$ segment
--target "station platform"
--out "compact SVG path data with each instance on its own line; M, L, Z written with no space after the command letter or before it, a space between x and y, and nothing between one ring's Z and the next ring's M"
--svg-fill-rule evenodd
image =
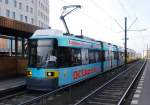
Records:
M144 71L141 78L139 82L136 90L134 94L133 98L131 102L131 105L150 105L150 59L147 59L147 63L145 67Z
M26 85L25 81L25 77L19 77L17 78L13 78L5 80L0 80L0 93L2 93L6 91L14 89L18 87L22 87Z

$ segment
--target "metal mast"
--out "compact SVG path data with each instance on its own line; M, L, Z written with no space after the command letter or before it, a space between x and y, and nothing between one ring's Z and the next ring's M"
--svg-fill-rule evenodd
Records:
M125 17L125 31L124 29L125 33L125 68L126 70L127 62L127 17Z

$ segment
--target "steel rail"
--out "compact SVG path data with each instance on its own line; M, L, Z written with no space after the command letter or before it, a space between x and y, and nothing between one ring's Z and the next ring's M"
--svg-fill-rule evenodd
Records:
M73 83L69 85L64 86L60 88L58 88L52 91L40 96L34 98L30 100L24 102L18 105L24 105L31 104L36 101L40 101L38 100L45 98L43 97L47 97L55 93L63 90L68 88L81 82L82 81L78 81L78 82Z
M128 93L131 88L137 79L141 72L145 66L147 62L146 60L138 72L129 86L122 97L121 98L119 102L118 101L117 105L121 105L121 104L125 98L125 97Z
M82 103L84 101L89 97L94 94L98 91L103 88L108 84L110 83L117 78L128 71L128 70L136 65L139 61L137 62L133 65L128 68L124 71L120 73L116 76L107 82L105 83L101 86L89 94L85 97L84 97L80 100L74 104L72 105L78 105Z
M0 101L4 101L2 100L6 99L17 96L23 94L27 92L28 91L25 90L18 92L4 97L0 98Z

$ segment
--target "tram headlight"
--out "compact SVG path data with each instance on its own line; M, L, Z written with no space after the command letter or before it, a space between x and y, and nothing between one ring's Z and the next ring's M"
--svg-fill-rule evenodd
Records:
M31 71L27 71L26 73L27 77L31 77L32 76L32 72Z
M54 76L54 72L47 72L47 76L50 77Z
M48 78L58 78L59 74L58 71L54 70L53 71L51 70L52 71L47 71L45 72L45 76Z

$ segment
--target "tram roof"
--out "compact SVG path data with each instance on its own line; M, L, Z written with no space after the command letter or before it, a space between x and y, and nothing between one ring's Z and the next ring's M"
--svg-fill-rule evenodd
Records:
M91 48L91 47L96 49L98 49L96 48L101 49L101 43L96 41L91 40L77 37L75 36L71 36L63 35L63 33L59 30L54 30L50 29L48 30L44 29L46 30L38 30L34 33L32 37L29 38L32 39L43 39L50 38L54 38L58 40L58 45L61 46L65 46L80 47L87 48Z

